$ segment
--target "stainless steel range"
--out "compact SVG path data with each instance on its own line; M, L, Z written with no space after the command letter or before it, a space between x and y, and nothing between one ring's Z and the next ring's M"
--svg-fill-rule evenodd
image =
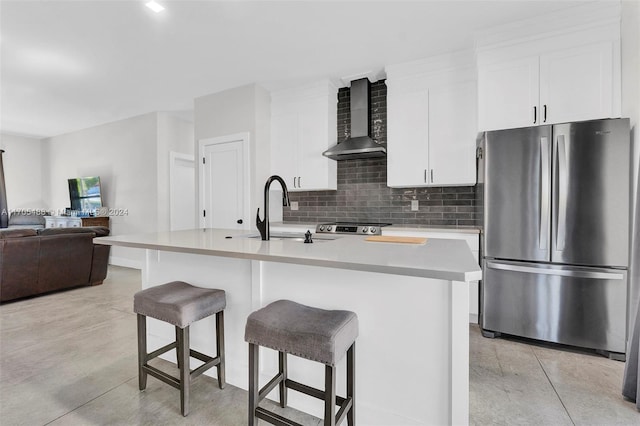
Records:
M316 233L323 234L340 234L363 235L381 235L381 228L392 224L388 223L365 223L343 222L334 222L332 223L317 224L316 229Z

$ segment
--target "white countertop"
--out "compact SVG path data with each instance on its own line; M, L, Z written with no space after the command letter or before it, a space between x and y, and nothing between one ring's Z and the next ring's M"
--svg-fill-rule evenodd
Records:
M392 243L367 242L364 236L329 236L334 240L321 240L322 236L314 235L314 244L306 244L294 239L277 239L272 235L271 241L262 241L257 233L249 233L245 230L206 229L189 230L115 236L96 238L93 242L100 244L167 251L307 265L364 271L466 282L481 279L481 271L466 243L460 240L444 239L429 239L423 245ZM258 238L247 238L247 235L258 235Z

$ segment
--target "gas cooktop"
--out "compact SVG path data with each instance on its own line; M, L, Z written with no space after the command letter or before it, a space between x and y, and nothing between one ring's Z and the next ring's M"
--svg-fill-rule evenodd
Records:
M316 233L350 234L355 235L381 235L381 227L392 225L389 223L371 223L349 222L335 222L331 223L318 224L316 227Z

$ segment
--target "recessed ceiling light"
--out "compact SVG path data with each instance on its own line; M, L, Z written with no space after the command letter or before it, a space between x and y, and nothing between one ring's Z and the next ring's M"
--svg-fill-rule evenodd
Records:
M146 3L146 6L152 10L157 13L159 13L165 9L162 5L159 4L155 1L150 1Z

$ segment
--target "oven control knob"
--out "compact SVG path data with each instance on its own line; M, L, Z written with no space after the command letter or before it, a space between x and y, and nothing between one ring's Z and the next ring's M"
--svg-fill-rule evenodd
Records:
M376 233L376 229L375 227L371 227L370 230L371 233L374 234Z
M332 226L328 226L327 229L327 231L330 231L328 232L332 231L333 227Z
M367 227L363 227L362 229L362 233L367 233Z
M319 229L321 232L325 230L325 227L324 226L320 226Z

